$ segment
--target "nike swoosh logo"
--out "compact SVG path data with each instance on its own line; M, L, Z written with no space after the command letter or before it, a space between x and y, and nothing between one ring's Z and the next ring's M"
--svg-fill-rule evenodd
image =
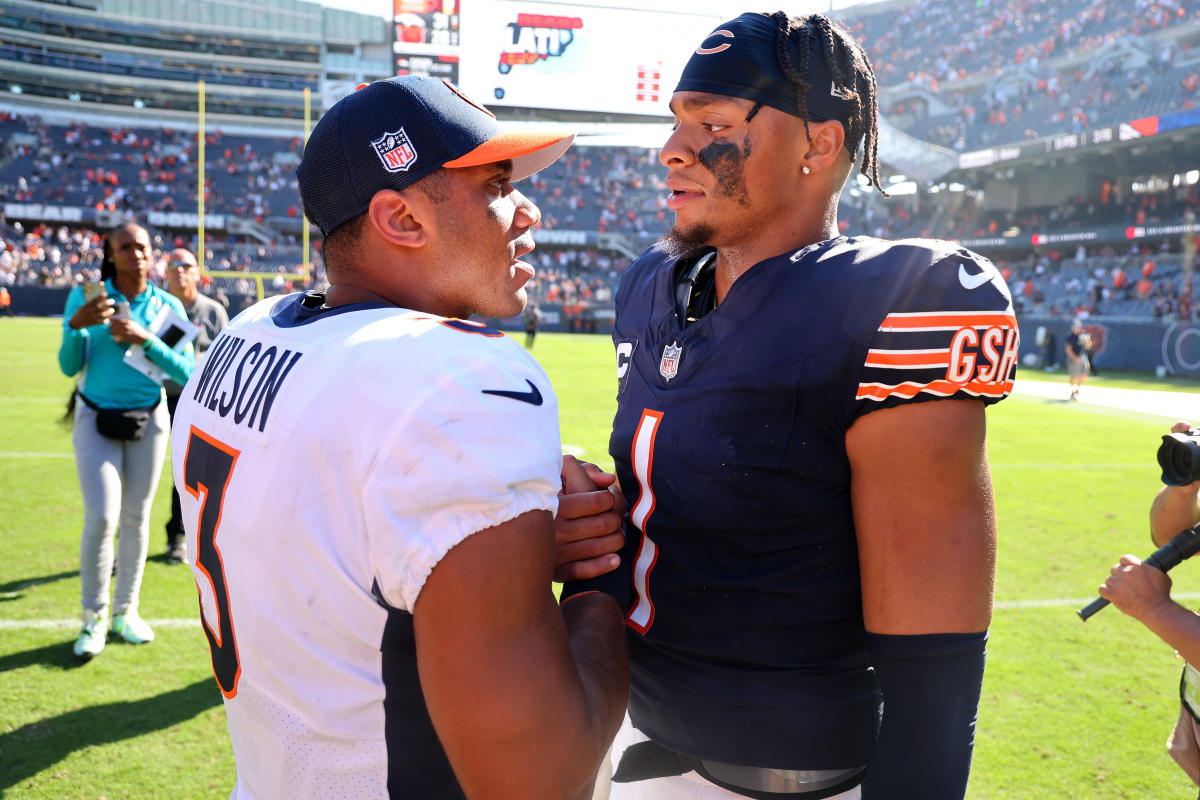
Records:
M531 391L525 392L506 390L481 390L482 393L506 397L536 406L540 406L543 402L543 398L539 390L530 380L525 379Z
M960 264L959 268L958 277L961 285L968 290L973 290L989 282L994 278L996 273L990 270L986 270L977 274L972 274L967 272L964 265Z

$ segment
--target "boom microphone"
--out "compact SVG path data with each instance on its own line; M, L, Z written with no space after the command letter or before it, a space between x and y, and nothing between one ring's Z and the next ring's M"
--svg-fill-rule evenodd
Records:
M1181 532L1143 561L1143 563L1154 567L1165 573L1200 550L1200 525ZM1077 613L1084 622L1091 616L1109 604L1107 599L1099 597Z

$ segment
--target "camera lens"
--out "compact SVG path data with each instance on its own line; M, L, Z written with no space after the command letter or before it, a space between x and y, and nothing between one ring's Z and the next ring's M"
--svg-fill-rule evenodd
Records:
M1158 461L1162 469L1162 482L1169 486L1184 486L1200 479L1200 437L1193 432L1187 434L1175 433L1163 436L1163 442L1158 452Z

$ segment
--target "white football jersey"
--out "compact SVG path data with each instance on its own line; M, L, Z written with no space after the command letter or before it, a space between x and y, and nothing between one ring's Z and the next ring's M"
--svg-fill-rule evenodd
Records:
M385 798L397 779L396 761L409 721L394 710L417 704L424 715L418 686L394 687L397 658L385 652L385 628L405 616L410 639L412 610L425 581L441 558L466 537L535 509L556 512L562 462L556 397L542 368L512 339L478 324L391 307L364 304L309 310L296 294L255 304L223 330L183 391L173 424L173 474L180 492L187 544L218 683L223 693L238 772L233 798ZM400 671L416 684L414 659L401 657Z

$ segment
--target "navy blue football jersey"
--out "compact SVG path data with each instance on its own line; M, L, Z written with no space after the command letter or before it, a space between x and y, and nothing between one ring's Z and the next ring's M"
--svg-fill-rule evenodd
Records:
M943 242L838 238L764 260L739 277L720 306L684 327L675 304L678 263L655 245L630 266L617 293L614 335L620 384L610 449L629 507L625 556L634 562L634 597L627 617L633 672L630 712L634 725L665 746L688 755L746 765L793 769L851 768L868 764L879 718L880 698L865 651L859 574L845 434L858 418L876 409L949 397L969 397L995 403L1011 391L1018 351L1018 330L1007 288L993 264L973 253ZM902 469L902 454L880 452Z

